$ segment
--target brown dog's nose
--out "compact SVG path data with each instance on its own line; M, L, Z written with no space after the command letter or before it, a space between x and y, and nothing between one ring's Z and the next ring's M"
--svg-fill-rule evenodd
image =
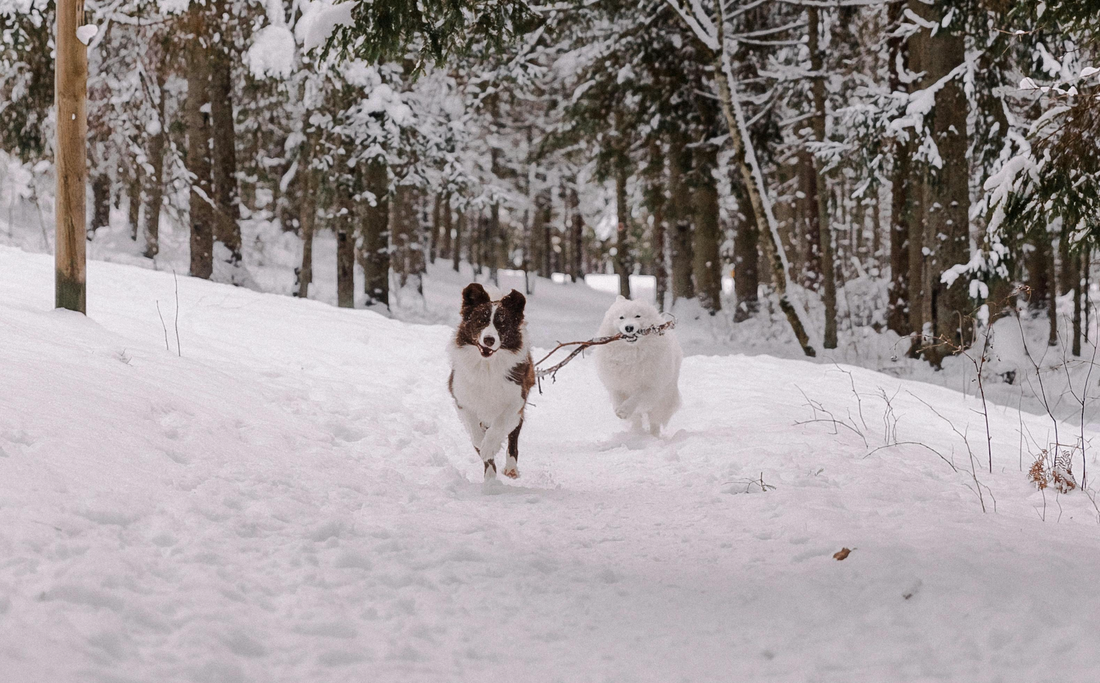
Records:
M484 336L484 345L487 346L493 346L495 342L496 341L494 337L490 336L486 336L485 338Z

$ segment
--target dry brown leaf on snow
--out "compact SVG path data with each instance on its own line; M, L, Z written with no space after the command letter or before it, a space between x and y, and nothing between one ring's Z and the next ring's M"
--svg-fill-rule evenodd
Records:
M834 559L840 561L845 559L851 554L851 549L845 547L833 555Z

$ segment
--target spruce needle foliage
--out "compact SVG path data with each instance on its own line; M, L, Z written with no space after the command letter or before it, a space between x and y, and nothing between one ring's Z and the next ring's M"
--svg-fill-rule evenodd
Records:
M412 58L417 73L430 64L443 64L448 58L467 54L476 46L485 46L497 51L511 45L538 24L538 17L524 0L353 0L356 4L351 13L353 24L349 26L338 26L325 46L324 55L333 54L340 59L358 58L372 64Z

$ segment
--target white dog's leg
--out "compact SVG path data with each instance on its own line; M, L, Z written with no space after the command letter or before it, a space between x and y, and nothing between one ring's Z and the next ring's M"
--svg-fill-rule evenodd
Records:
M639 391L623 400L622 402L615 406L615 414L621 419L629 419L633 416L637 409L644 392Z
M648 415L650 423L650 431L652 435L659 436L661 431L668 422L674 413L679 409L681 402L678 386L672 385L666 392L661 401L648 411Z

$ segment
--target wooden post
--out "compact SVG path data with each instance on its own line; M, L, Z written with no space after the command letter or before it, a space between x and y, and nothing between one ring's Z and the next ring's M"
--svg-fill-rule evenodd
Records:
M86 313L86 219L85 210L87 122L85 105L87 85L87 47L76 37L77 28L82 25L84 16L84 0L57 0L55 87L55 100L57 104L57 125L55 154L56 188L55 302L57 307Z

